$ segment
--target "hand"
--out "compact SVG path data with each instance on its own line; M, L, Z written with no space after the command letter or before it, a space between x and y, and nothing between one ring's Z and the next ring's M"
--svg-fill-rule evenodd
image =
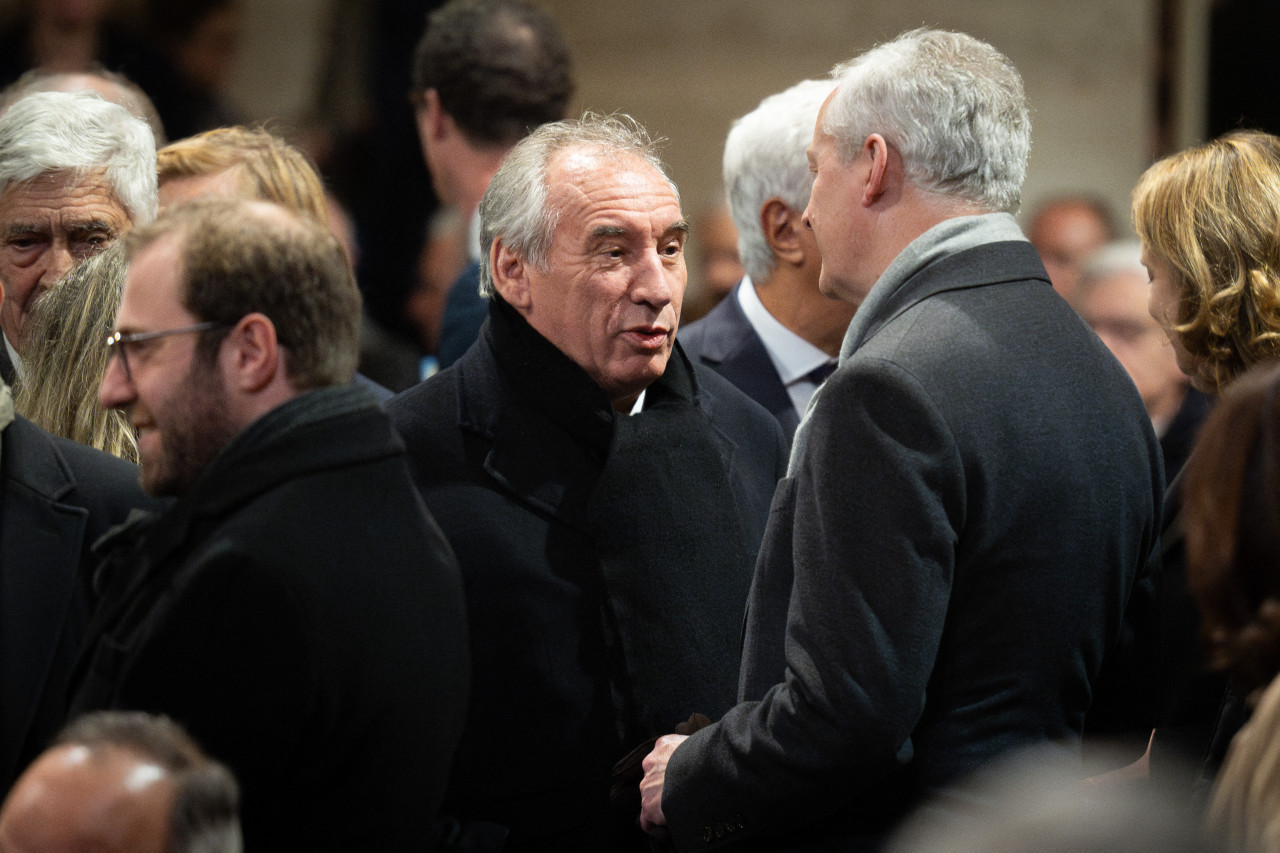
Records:
M662 810L662 798L665 780L665 771L671 755L687 737L683 735L667 735L658 739L653 750L643 759L642 766L645 774L640 784L641 804L640 825L645 832L650 833L661 827L666 827L666 820Z

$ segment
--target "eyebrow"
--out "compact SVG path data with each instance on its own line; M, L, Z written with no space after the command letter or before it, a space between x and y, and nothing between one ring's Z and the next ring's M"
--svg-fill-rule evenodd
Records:
M67 231L72 232L99 231L105 231L109 233L115 233L117 229L112 223L105 219L99 218L84 220L72 220L66 223Z
M631 229L614 225L602 225L592 230L591 237L595 239L614 237L628 237L631 233ZM691 229L688 221L682 219L668 226L663 233L663 237L668 237L675 233L685 237L689 235Z
M19 222L8 225L4 232L5 237L36 235L45 233L47 229L40 225L29 223L23 223Z
M592 230L591 237L596 239L608 237L624 237L629 234L629 230L620 226L612 226L606 225L604 226L599 226Z

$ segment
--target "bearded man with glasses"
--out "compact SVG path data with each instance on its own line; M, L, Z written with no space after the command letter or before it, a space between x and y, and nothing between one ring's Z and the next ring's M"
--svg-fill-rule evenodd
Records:
M434 820L462 723L469 671L460 582L455 559L413 487L402 444L368 390L350 386L358 355L359 295L343 250L324 227L270 203L210 197L176 207L127 237L128 272L100 396L103 405L125 411L138 436L142 486L150 493L178 498L166 512L125 525L104 543L97 582L101 595L73 681L74 710L133 709L169 715L229 766L241 783L244 838L247 849L324 851L431 849Z

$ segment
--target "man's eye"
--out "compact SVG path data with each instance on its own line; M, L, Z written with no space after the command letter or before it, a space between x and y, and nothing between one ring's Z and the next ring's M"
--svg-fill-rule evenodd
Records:
M682 244L678 242L674 241L663 248L663 252L668 256L678 256L682 251Z
M86 257L95 253L107 247L111 242L111 236L104 234L93 234L76 241L73 251L79 257Z

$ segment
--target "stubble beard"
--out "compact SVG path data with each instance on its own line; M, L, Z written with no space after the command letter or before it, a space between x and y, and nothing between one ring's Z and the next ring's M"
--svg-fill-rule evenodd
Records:
M200 372L194 363L182 383L190 390L182 399L173 401L167 424L163 429L160 458L141 461L141 484L144 491L153 496L180 496L188 492L218 453L238 432L227 414L226 396L215 370L211 367Z

